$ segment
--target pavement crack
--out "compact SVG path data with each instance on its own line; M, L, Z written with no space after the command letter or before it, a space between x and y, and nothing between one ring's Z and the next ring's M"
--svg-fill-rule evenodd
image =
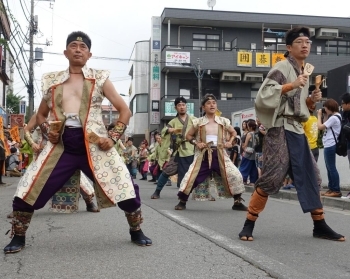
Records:
M20 259L19 257L17 264L18 265L17 269L16 273L17 271L17 274L21 274L20 273L23 266L21 257Z
M55 228L52 224L55 222L50 219L52 218L50 218L46 220L46 225L47 223L49 233L51 233L51 231Z

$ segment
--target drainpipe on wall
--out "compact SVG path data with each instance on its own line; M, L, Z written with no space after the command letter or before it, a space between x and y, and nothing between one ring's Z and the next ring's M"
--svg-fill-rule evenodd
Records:
M169 48L170 45L170 26L171 28L170 18L168 21L168 43L167 44Z
M168 88L167 83L168 75L169 69L168 69L165 74L165 85L164 83L165 88L164 93L165 93L165 97L167 97L167 86Z

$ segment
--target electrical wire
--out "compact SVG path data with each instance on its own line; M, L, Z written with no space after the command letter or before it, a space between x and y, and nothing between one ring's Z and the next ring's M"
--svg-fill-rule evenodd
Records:
M28 19L27 14L24 10L23 3L22 5L22 0L20 0L20 4L24 15L27 21L30 23L30 19ZM30 14L29 9L28 11L28 7L27 10L28 14Z
M130 62L151 63L154 63L154 61L148 60L139 60L127 58L110 57L96 56L92 56L91 59L108 60L115 61L115 60L119 61ZM47 54L54 55L64 55L63 53L59 53L53 52L44 51L42 52ZM158 60L157 62L158 64L162 64L169 63L169 62L162 60ZM184 63L172 62L171 63L172 65L176 64L177 65L181 65Z

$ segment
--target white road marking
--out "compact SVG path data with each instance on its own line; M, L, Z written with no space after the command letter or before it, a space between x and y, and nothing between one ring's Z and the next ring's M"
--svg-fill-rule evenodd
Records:
M300 273L288 266L265 255L242 244L238 240L236 241L225 236L220 234L217 232L193 222L193 220L187 218L179 215L171 211L167 210L160 210L160 212L174 221L183 226L197 233L203 237L213 242L219 246L232 253L240 257L246 261L261 269L265 271L275 278L302 279L310 279L312 278Z

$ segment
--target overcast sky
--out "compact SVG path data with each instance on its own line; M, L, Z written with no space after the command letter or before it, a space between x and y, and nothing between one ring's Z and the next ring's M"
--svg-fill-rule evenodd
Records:
M43 51L62 54L65 47L66 37L70 32L80 30L86 32L92 38L92 46L91 51L94 56L126 59L130 58L135 42L142 40L148 40L150 36L152 16L160 16L165 7L208 10L207 0L96 0L55 0L52 10L48 1L35 1L35 13L39 18L39 26L40 34L34 37L36 43L45 43L47 39L52 41L52 46L34 46L43 48ZM214 10L289 14L312 15L340 17L350 17L350 11L343 5L347 2L336 0L315 4L316 1L295 0L289 2L273 0L266 1L254 0L239 1L229 0L217 0ZM130 66L127 61L92 59L87 63L89 67L111 70L110 78L119 93L128 94L130 83L130 78L128 74ZM66 58L62 55L55 55L44 53L44 61L35 64L35 108L39 105L41 99L40 80L43 73L65 69L68 65ZM21 1L27 14L26 5L30 10L30 0L9 0L4 0L5 6L7 1L14 17L21 23L22 29L26 33L28 28L28 24L19 2ZM27 97L26 90L17 73L14 82L14 91ZM30 46L24 45L24 50L28 50Z

